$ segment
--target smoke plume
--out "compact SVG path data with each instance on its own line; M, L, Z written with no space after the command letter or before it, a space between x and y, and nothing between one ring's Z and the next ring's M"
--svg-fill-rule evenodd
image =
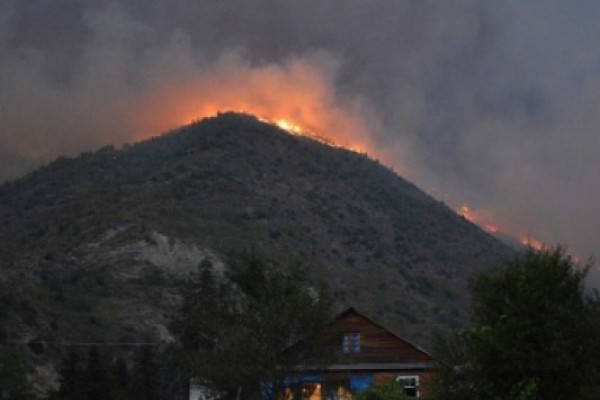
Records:
M600 167L600 24L600 3L584 0L573 6L561 1L532 2L476 0L439 1L355 0L328 2L313 0L252 2L175 0L171 1L5 0L0 6L0 180L15 177L62 154L72 155L110 143L119 144L154 135L222 109L279 115L345 145L365 149L438 198L456 207L464 203L513 231L553 243L564 243L582 257L598 252L600 185L596 174Z

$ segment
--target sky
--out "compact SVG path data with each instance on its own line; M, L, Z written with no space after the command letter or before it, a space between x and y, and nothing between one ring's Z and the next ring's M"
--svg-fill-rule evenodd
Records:
M206 115L225 110L245 110L272 118L284 118L340 144L367 152L454 209L467 205L482 225L552 244L562 243L581 259L600 254L600 26L600 2L593 0L562 1L474 0L337 0L255 0L154 0L1 0L0 5L0 181L15 178L62 155L72 156L110 144L119 145L156 135Z

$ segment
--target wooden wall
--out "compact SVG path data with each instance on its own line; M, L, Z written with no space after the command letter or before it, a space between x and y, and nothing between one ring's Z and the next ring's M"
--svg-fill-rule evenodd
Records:
M339 362L344 363L418 363L431 362L431 357L426 353L410 343L394 335L379 325L357 313L353 312L345 312L334 324L338 334L356 332L360 333L360 351L357 353L342 353L342 345L340 341L339 345Z

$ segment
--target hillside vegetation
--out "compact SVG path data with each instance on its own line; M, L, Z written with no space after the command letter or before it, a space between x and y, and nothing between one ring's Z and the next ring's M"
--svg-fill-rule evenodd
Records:
M178 288L206 257L222 268L230 254L250 247L285 263L300 262L308 266L313 277L327 280L339 306L353 305L416 342L426 342L432 330L465 324L468 305L467 282L474 271L493 268L512 255L512 250L385 167L366 156L295 136L249 116L229 113L177 129L172 132L119 150L109 147L71 159L63 157L19 180L0 185L0 316L3 322L0 337L31 344L29 351L42 357L66 341L130 343L145 335L172 341L171 319L181 303Z

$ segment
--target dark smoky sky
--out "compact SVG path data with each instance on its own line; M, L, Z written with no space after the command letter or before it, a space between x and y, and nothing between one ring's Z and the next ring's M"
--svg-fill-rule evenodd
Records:
M163 129L163 125L141 124L130 116L135 113L160 114L161 96L158 92L193 80L204 82L192 88L217 96L213 83L221 79L234 85L267 72L276 73L281 80L297 76L289 71L310 70L319 84L319 100L314 107L331 108L340 115L359 116L369 129L363 133L375 154L432 195L456 207L465 204L511 232L529 235L551 244L563 243L582 258L598 253L600 241L600 2L595 0L565 1L389 0L300 1L186 0L1 0L0 5L0 179L14 178L60 155L71 155L112 143L118 144L140 138L139 129ZM151 108L147 99L154 95Z

